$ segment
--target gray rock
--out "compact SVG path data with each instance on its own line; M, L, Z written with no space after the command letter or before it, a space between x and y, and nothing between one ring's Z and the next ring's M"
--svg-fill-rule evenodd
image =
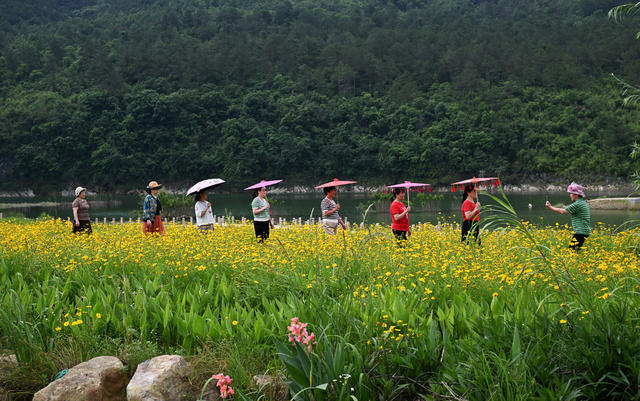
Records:
M4 369L17 367L18 365L17 359L15 354L11 354L9 355L4 355L0 356L0 368Z
M183 357L176 355L164 355L153 358L142 363L138 366L134 375L127 387L127 401L179 401L192 399L192 391L187 376L187 364Z
M126 372L122 363L118 358L109 356L100 356L75 366L63 377L51 383L34 395L33 401L125 401L125 396L124 392L127 379Z
M256 387L258 387L261 393L265 394L269 399L279 401L286 401L290 399L290 395L288 387L281 377L277 377L268 375L253 375L253 381Z

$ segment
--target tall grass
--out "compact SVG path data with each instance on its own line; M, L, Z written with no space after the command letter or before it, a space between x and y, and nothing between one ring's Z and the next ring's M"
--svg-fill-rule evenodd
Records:
M153 353L178 352L194 360L193 384L202 386L209 374L223 371L234 378L234 386L254 400L262 397L249 381L255 373L286 372L299 400L313 395L314 399L433 399L502 400L525 399L629 399L638 398L638 276L639 258L629 245L637 231L613 232L605 227L596 228L579 255L566 250L570 235L567 227L538 228L520 221L506 198L495 198L496 205L481 235L482 246L462 246L456 225L419 225L405 247L397 247L386 227L356 227L335 238L325 236L319 227L287 226L273 232L267 244L256 244L250 224L216 228L212 235L202 236L192 227L169 224L167 237L142 238L138 225L97 226L92 237L68 235L67 223L55 220L27 223L0 222L0 276L4 290L0 296L0 346L16 354L22 365L37 373L37 380L14 382L31 392L77 360L108 352L123 357L131 368ZM286 343L287 326L292 316L308 323L320 341L308 354ZM296 355L315 367L296 379L284 355ZM83 349L65 355L62 350ZM45 358L55 363L40 364Z

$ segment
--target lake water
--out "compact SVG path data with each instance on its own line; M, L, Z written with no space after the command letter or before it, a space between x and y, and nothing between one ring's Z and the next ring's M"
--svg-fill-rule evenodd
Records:
M557 206L571 202L567 193L539 193L518 193L508 194L509 199L521 218L536 224L547 225L570 223L570 218L550 211L543 206L546 200ZM45 213L51 216L65 218L72 216L71 204L73 198L49 198L0 198L0 211L6 216L16 215L33 218ZM319 190L318 193L274 194L268 195L272 202L272 216L277 219L281 217L288 219L302 217L305 221L311 214L317 219L320 215L319 206L323 195ZM91 218L123 218L135 217L141 213L143 197L128 195L96 195L86 197L91 206L90 213ZM431 200L420 206L413 203L410 218L411 223L423 222L460 221L461 193L442 193L442 199ZM213 193L209 195L216 215L234 215L238 219L251 216L250 203L252 199L248 193ZM367 193L338 193L338 200L341 205L340 214L351 222L361 222L371 194ZM627 211L592 210L592 226L599 222L609 225L619 225L626 221L640 219L640 213ZM369 210L366 221L370 223L390 223L389 208L391 196L388 201L379 202ZM590 193L590 197L613 196L627 196L622 193ZM192 208L188 207L177 213L178 215L193 216ZM45 206L28 206L37 202L51 202L57 204ZM491 203L489 197L481 195L480 200L483 205ZM20 207L10 207L6 204L24 204Z

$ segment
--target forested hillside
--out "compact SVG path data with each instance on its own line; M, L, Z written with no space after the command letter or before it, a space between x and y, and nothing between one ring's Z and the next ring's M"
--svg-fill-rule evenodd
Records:
M512 182L539 179L599 180L629 177L633 169L628 156L633 142L640 140L638 109L621 105L620 88L609 74L613 73L633 81L640 77L640 44L635 39L638 21L611 22L605 13L619 1L575 0L297 0L111 0L22 1L0 1L0 189L34 188L43 191L79 184L110 190L142 186L151 179L176 185L216 175L239 185L265 177L285 178L291 183L313 183L336 176L382 184L407 178L443 182L476 174L497 174Z

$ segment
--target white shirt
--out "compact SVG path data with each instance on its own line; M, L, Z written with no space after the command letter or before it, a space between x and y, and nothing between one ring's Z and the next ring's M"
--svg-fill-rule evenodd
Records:
M195 208L196 222L197 226L208 225L214 223L212 208L209 208L202 218L201 216L204 210L207 209L207 202L199 201L195 203Z

